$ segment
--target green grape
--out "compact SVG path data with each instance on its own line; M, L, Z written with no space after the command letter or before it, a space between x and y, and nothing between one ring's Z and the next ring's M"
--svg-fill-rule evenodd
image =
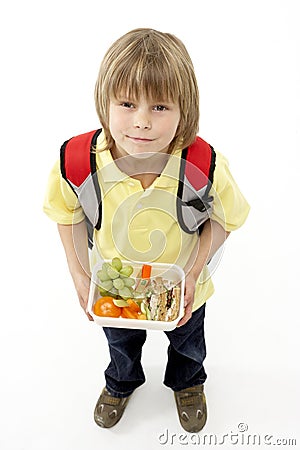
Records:
M109 291L109 295L116 298L119 294L118 295L118 290L114 287L112 287Z
M99 292L102 297L110 295L109 294L109 292L101 287L102 286L98 286Z
M130 277L130 276L133 272L133 267L128 265L128 266L123 267L120 271L120 273L121 275L126 277Z
M123 280L125 286L127 287L131 287L135 284L135 280L133 278L127 277L129 278L125 278L121 279Z
M117 289L119 290L124 288L125 284L124 286L124 281L120 278L116 278L118 279L114 279L113 282L113 286Z
M135 283L135 279L130 277L133 272L133 267L129 265L123 267L121 259L117 257L114 257L111 262L103 262L101 269L96 273L100 281L99 286L99 291L102 296L108 295L113 297L122 302L129 298L133 297L134 293L132 288Z
M126 299L127 298L131 298L133 293L132 289L128 287L124 287L124 288L119 290L119 294L122 298Z
M112 289L113 285L113 281L111 280L105 280L107 281L102 281L100 284L101 288L102 288L107 291L110 291Z
M111 279L113 280L119 277L120 275L118 271L116 270L111 266L110 265L107 269L107 273L110 278Z
M102 269L97 272L97 275L102 282L105 281L111 280L110 279L110 277L108 275L106 270Z
M118 271L120 271L122 268L122 263L120 259L121 258L115 257L114 257L111 264L114 269Z

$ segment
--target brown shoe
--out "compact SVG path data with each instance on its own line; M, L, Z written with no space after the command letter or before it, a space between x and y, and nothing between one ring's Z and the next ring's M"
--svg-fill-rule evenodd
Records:
M202 384L174 392L178 414L180 422L182 426L186 431L191 432L199 432L204 426L206 422L207 418L207 413L206 400L205 395L203 391L203 384Z
M107 390L108 389L104 388L97 402L94 412L94 420L100 427L107 428L113 427L121 418L129 400L130 396L122 398L112 396Z

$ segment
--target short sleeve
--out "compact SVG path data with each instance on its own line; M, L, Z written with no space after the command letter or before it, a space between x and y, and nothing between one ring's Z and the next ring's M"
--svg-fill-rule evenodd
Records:
M211 218L221 224L226 231L234 231L243 225L249 213L250 207L247 201L238 186L230 171L227 159L220 153L216 151L216 165L214 173L214 178L212 188L210 193L214 196L214 206Z
M66 181L62 178L60 170L60 161L57 161L50 173L46 190L43 207L43 210L48 217L58 223L67 225L81 222L85 217L76 195Z

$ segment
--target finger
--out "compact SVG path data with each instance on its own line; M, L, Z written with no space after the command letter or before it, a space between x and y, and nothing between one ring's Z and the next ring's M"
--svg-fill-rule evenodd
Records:
M87 312L86 311L87 318L88 316L89 321L94 321L93 317Z
M192 316L192 304L189 304L185 309L185 313L183 317L179 322L177 326L179 327L184 325L184 324L188 322L188 321Z
M177 327L180 327L186 324L191 317L193 315L189 314L185 314L183 318L181 319L177 325Z
M93 317L92 317L88 311L87 306L87 302L83 302L82 307L84 309L85 313L90 321L94 321Z
M84 311L89 320L90 321L94 321L93 317L90 315L87 309L88 300L87 302L86 300L82 298L84 297L79 296L80 305Z
M184 306L187 308L192 302L193 304L193 300L194 296L192 293L192 295L188 295L188 294L184 296Z

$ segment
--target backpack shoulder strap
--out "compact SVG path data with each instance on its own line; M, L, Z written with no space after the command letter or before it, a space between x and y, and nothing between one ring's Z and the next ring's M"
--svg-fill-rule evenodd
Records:
M194 143L190 146L182 151L178 190L177 195L177 212L179 222L183 230L189 233L199 232L199 228L207 219L212 209L213 199L209 194L213 181L215 165L216 155L212 146L199 137L197 137Z
M201 138L197 136L196 141L192 145L188 147L187 151L186 158L187 163L185 167L185 175L196 191L198 191L205 186L209 186L208 180L212 185L215 166L215 158L216 156L213 147L206 142Z
M100 229L102 213L101 202L101 192L97 176L96 159L96 153L92 150L96 145L98 137L103 129L99 129L76 136L64 142L60 151L60 165L62 177L66 180L78 198L87 219L90 244L91 235L93 228Z

